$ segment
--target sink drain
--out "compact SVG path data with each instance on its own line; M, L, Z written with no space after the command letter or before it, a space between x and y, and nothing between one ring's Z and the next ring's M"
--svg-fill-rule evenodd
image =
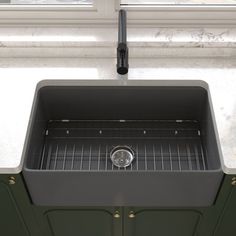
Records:
M132 162L134 158L134 153L132 149L126 146L116 146L111 152L110 156L112 163L116 166L120 168L124 168L129 166Z

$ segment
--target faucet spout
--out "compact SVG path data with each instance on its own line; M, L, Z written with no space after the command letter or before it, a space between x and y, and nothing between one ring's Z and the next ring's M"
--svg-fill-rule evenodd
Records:
M126 11L124 10L120 10L119 13L118 37L117 56L117 73L123 75L128 73L129 64L128 63L128 55L127 38L126 13Z

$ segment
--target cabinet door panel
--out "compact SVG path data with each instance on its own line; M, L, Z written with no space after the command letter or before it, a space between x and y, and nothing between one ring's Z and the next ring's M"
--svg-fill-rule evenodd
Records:
M135 217L128 220L127 226L132 228L127 231L129 235L136 236L159 236L157 235L166 236L191 236L195 235L196 231L200 218L200 213L193 211L187 211L157 210L140 210L142 211L136 212Z
M54 236L97 236L99 235L104 236L113 236L113 218L112 214L104 210L55 210L47 213L47 217Z
M215 236L224 236L222 235L229 236L235 236L236 234L236 220L235 222L236 216L236 187L233 187L229 197L227 203L220 220L216 229L216 231Z
M6 236L25 236L29 235L29 234L24 223L23 219L22 219L16 204L12 195L8 188L8 186L3 183L0 183L0 234Z

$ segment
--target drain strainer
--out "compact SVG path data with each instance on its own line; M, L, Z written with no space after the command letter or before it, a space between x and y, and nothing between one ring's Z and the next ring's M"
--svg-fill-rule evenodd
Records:
M129 166L132 162L134 158L134 154L133 150L129 147L125 146L118 146L114 148L113 148L112 152L111 150L110 156L112 163L116 166L120 168L124 168Z

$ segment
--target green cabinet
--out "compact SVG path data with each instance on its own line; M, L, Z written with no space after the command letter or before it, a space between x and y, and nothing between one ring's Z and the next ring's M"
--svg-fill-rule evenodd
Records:
M209 207L199 208L182 208L175 209L147 207L76 207L59 207L37 206L32 203L23 179L21 175L14 175L14 184L9 181L12 177L8 175L0 175L0 235L9 236L93 236L194 236L236 236L236 226L235 222L236 216L236 187L232 183L234 176L225 176L218 194L213 205Z
M158 210L152 209L135 209L132 211L127 211L127 216L125 222L125 228L126 236L155 236L159 235L164 236L191 236L195 235L196 230L199 223L201 219L201 215L199 212L190 210L166 210L156 209Z
M73 210L63 210L53 210L46 213L46 217L52 232L52 235L57 236L98 236L98 235L105 236L111 236L118 235L118 232L115 231L115 225L120 222L117 222L119 219L114 218L112 213L108 211L100 209L92 210L81 209Z
M236 187L232 187L231 191L228 198L224 208L218 222L218 224L216 228L214 236L235 236L236 234Z
M8 185L2 182L0 182L0 234L6 236L28 236L29 234L20 211L12 194Z
M12 176L6 175L0 175L0 235L7 236L85 236L122 236L122 208L116 207L55 207L37 206L32 203L23 179L21 175L16 175ZM11 182L11 178L13 178L14 182Z

